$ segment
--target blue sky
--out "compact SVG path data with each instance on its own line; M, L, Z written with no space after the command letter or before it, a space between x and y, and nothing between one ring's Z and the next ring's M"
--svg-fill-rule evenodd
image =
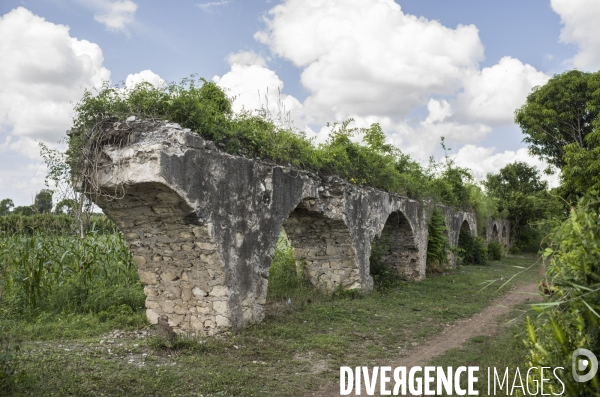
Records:
M36 140L55 145L69 127L72 107L85 88L97 87L103 79L131 84L144 80L154 83L179 80L193 73L215 81L237 97L236 108L272 107L280 100L294 120L294 125L319 141L326 137L325 123L352 117L360 127L378 121L388 135L388 140L424 162L431 155L440 157L439 138L446 135L458 164L472 168L475 175L480 178L514 160L526 161L542 168L543 164L528 155L511 117L533 86L545 83L552 75L573 68L594 71L600 68L599 37L600 2L596 0L542 0L487 2L472 0L443 1L391 0L180 1L140 0L5 0L0 3L0 121L0 198L11 197L17 205L31 204L35 192L43 187L44 167L38 155Z

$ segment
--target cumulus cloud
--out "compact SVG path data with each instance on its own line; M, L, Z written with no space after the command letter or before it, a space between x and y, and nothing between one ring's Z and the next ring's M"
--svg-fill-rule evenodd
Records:
M483 47L476 27L472 25L448 28L437 22L403 13L399 5L391 0L366 0L358 2L351 0L288 0L269 11L265 30L257 33L254 38L270 46L273 54L287 59L304 69L301 76L302 83L312 93L304 105L316 122L344 118L350 115L375 115L399 119L404 117L417 107L425 105L432 93L452 94L460 87L462 79L477 68L478 63L483 57Z
M35 158L38 151L33 149L33 139L54 143L64 137L65 131L69 128L73 105L82 95L85 88L99 88L104 80L110 80L110 73L103 65L103 55L99 46L86 40L79 40L70 36L68 26L54 24L20 7L0 17L0 68L0 124L3 130L17 138L10 145L11 149L26 153Z
M563 25L560 36L560 41L564 43L575 44L579 50L575 57L568 61L570 66L584 70L597 70L600 66L600 36L600 3L596 0L551 0L551 7L561 18L561 22Z
M228 55L227 59L230 65L236 64L248 66L249 65L254 65L263 67L267 67L267 64L264 58L260 55L252 51L240 51L242 52L233 53Z
M483 180L488 173L496 173L502 168L508 164L518 161L523 162L536 167L542 172L548 165L536 157L529 155L526 148L521 148L515 151L506 151L497 153L493 147L483 147L472 145L465 145L456 154L451 156L457 165L471 169L476 180ZM555 187L559 185L558 175L548 175L542 174L542 178L549 182L550 187Z
M228 57L231 66L230 71L222 76L214 76L213 81L226 90L229 96L234 97L233 110L238 113L243 110L252 111L263 108L268 110L273 117L287 118L288 111L292 119L298 120L301 116L302 105L295 97L282 93L284 84L274 71L267 68L264 59L256 54L247 52L233 54Z
M537 70L529 64L524 64L519 60L508 56L502 58L497 64L485 68L470 75L463 80L464 90L457 98L455 106L458 119L462 121L475 120L493 125L505 125L513 123L515 110L524 104L527 96L533 87L545 84L551 76Z
M94 19L105 26L107 30L116 32L120 31L125 32L127 31L127 25L131 24L134 20L137 8L137 4L131 0L118 0L114 1L106 0L93 0L92 5L99 10L94 16Z
M156 87L162 87L166 85L166 83L159 75L155 73L150 70L144 70L140 72L135 74L129 74L125 80L125 84L126 88L130 89L143 82L147 82L151 84Z
M269 47L273 55L287 59L301 69L301 82L310 93L302 105L305 121L314 125L354 117L357 126L369 122L379 122L386 132L388 141L424 161L439 149L440 136L444 136L458 144L476 144L490 134L494 127L513 124L514 111L523 104L532 87L545 83L550 77L531 66L511 57L504 57L495 65L481 69L484 51L476 26L459 25L453 28L444 26L439 22L407 14L392 0L286 0L270 10L265 20L266 28L256 33L255 38ZM318 142L324 140L328 132L325 127L312 131Z

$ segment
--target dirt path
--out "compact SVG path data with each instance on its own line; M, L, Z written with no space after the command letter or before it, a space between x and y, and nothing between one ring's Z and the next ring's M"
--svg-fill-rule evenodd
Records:
M515 289L496 299L482 311L467 319L460 320L451 325L444 328L441 333L436 334L422 345L410 350L407 356L386 362L382 362L377 365L396 367L403 366L407 367L407 372L414 366L424 366L433 358L442 354L451 349L459 347L468 339L481 335L491 336L497 334L501 327L498 321L499 317L507 313L516 305L529 301L540 300L539 296L530 295L538 293L537 283L521 284ZM340 385L337 383L328 385L320 390L307 396L329 397L339 396ZM379 391L379 385L375 390Z

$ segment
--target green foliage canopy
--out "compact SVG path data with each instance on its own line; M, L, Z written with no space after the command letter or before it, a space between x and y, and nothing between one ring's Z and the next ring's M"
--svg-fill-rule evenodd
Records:
M593 352L596 356L600 355L600 218L597 197L588 196L579 200L577 207L571 209L569 217L555 231L551 236L551 242L544 255L549 261L546 279L542 287L548 295L545 302L537 306L542 321L528 322L528 329L531 366L565 367L564 378L567 389L565 394L569 396L597 396L600 392L600 382L597 375L589 382L578 383L573 380L571 373L571 355L576 348L585 348ZM557 385L557 392L561 391L561 386Z
M560 212L560 205L555 197L551 196L547 188L547 182L542 180L538 169L523 162L515 162L507 165L496 174L490 173L483 183L489 196L496 201L498 211L502 217L506 217L511 223L511 233L514 244L518 247L528 242L523 241L523 232L531 223L543 220Z
M10 199L6 198L0 201L0 216L5 216L9 214L11 210L14 206L14 202Z
M53 192L48 189L42 189L36 194L35 199L35 207L39 213L49 213L52 211L53 203Z
M538 156L554 166L561 168L565 165L565 147L571 143L581 148L590 149L590 143L586 138L598 124L600 109L600 72L590 73L572 70L555 76L543 86L534 88L527 98L526 102L515 114L515 120L525 135L524 142L528 144L530 153Z

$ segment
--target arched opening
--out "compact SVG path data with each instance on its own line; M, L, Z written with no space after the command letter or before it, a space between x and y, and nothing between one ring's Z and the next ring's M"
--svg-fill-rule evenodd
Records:
M419 253L412 228L406 217L399 211L395 211L390 214L379 237L375 238L371 245L371 253L370 262L371 274L374 278L375 282L380 281L388 271L389 276L405 280L412 280L420 278L420 270Z
M502 230L502 243L505 249L506 248L507 248L508 243L507 240L507 232L506 227L507 226L503 225Z
M499 237L499 233L498 228L496 224L493 225L492 236L491 234L492 241L497 241L499 240L498 235Z
M301 203L290 215L288 219L284 222L283 227L291 245L298 273L316 287L324 291L332 292L338 288L347 289L360 288L358 264L348 228L342 219L335 219L327 217L319 212L308 209Z

